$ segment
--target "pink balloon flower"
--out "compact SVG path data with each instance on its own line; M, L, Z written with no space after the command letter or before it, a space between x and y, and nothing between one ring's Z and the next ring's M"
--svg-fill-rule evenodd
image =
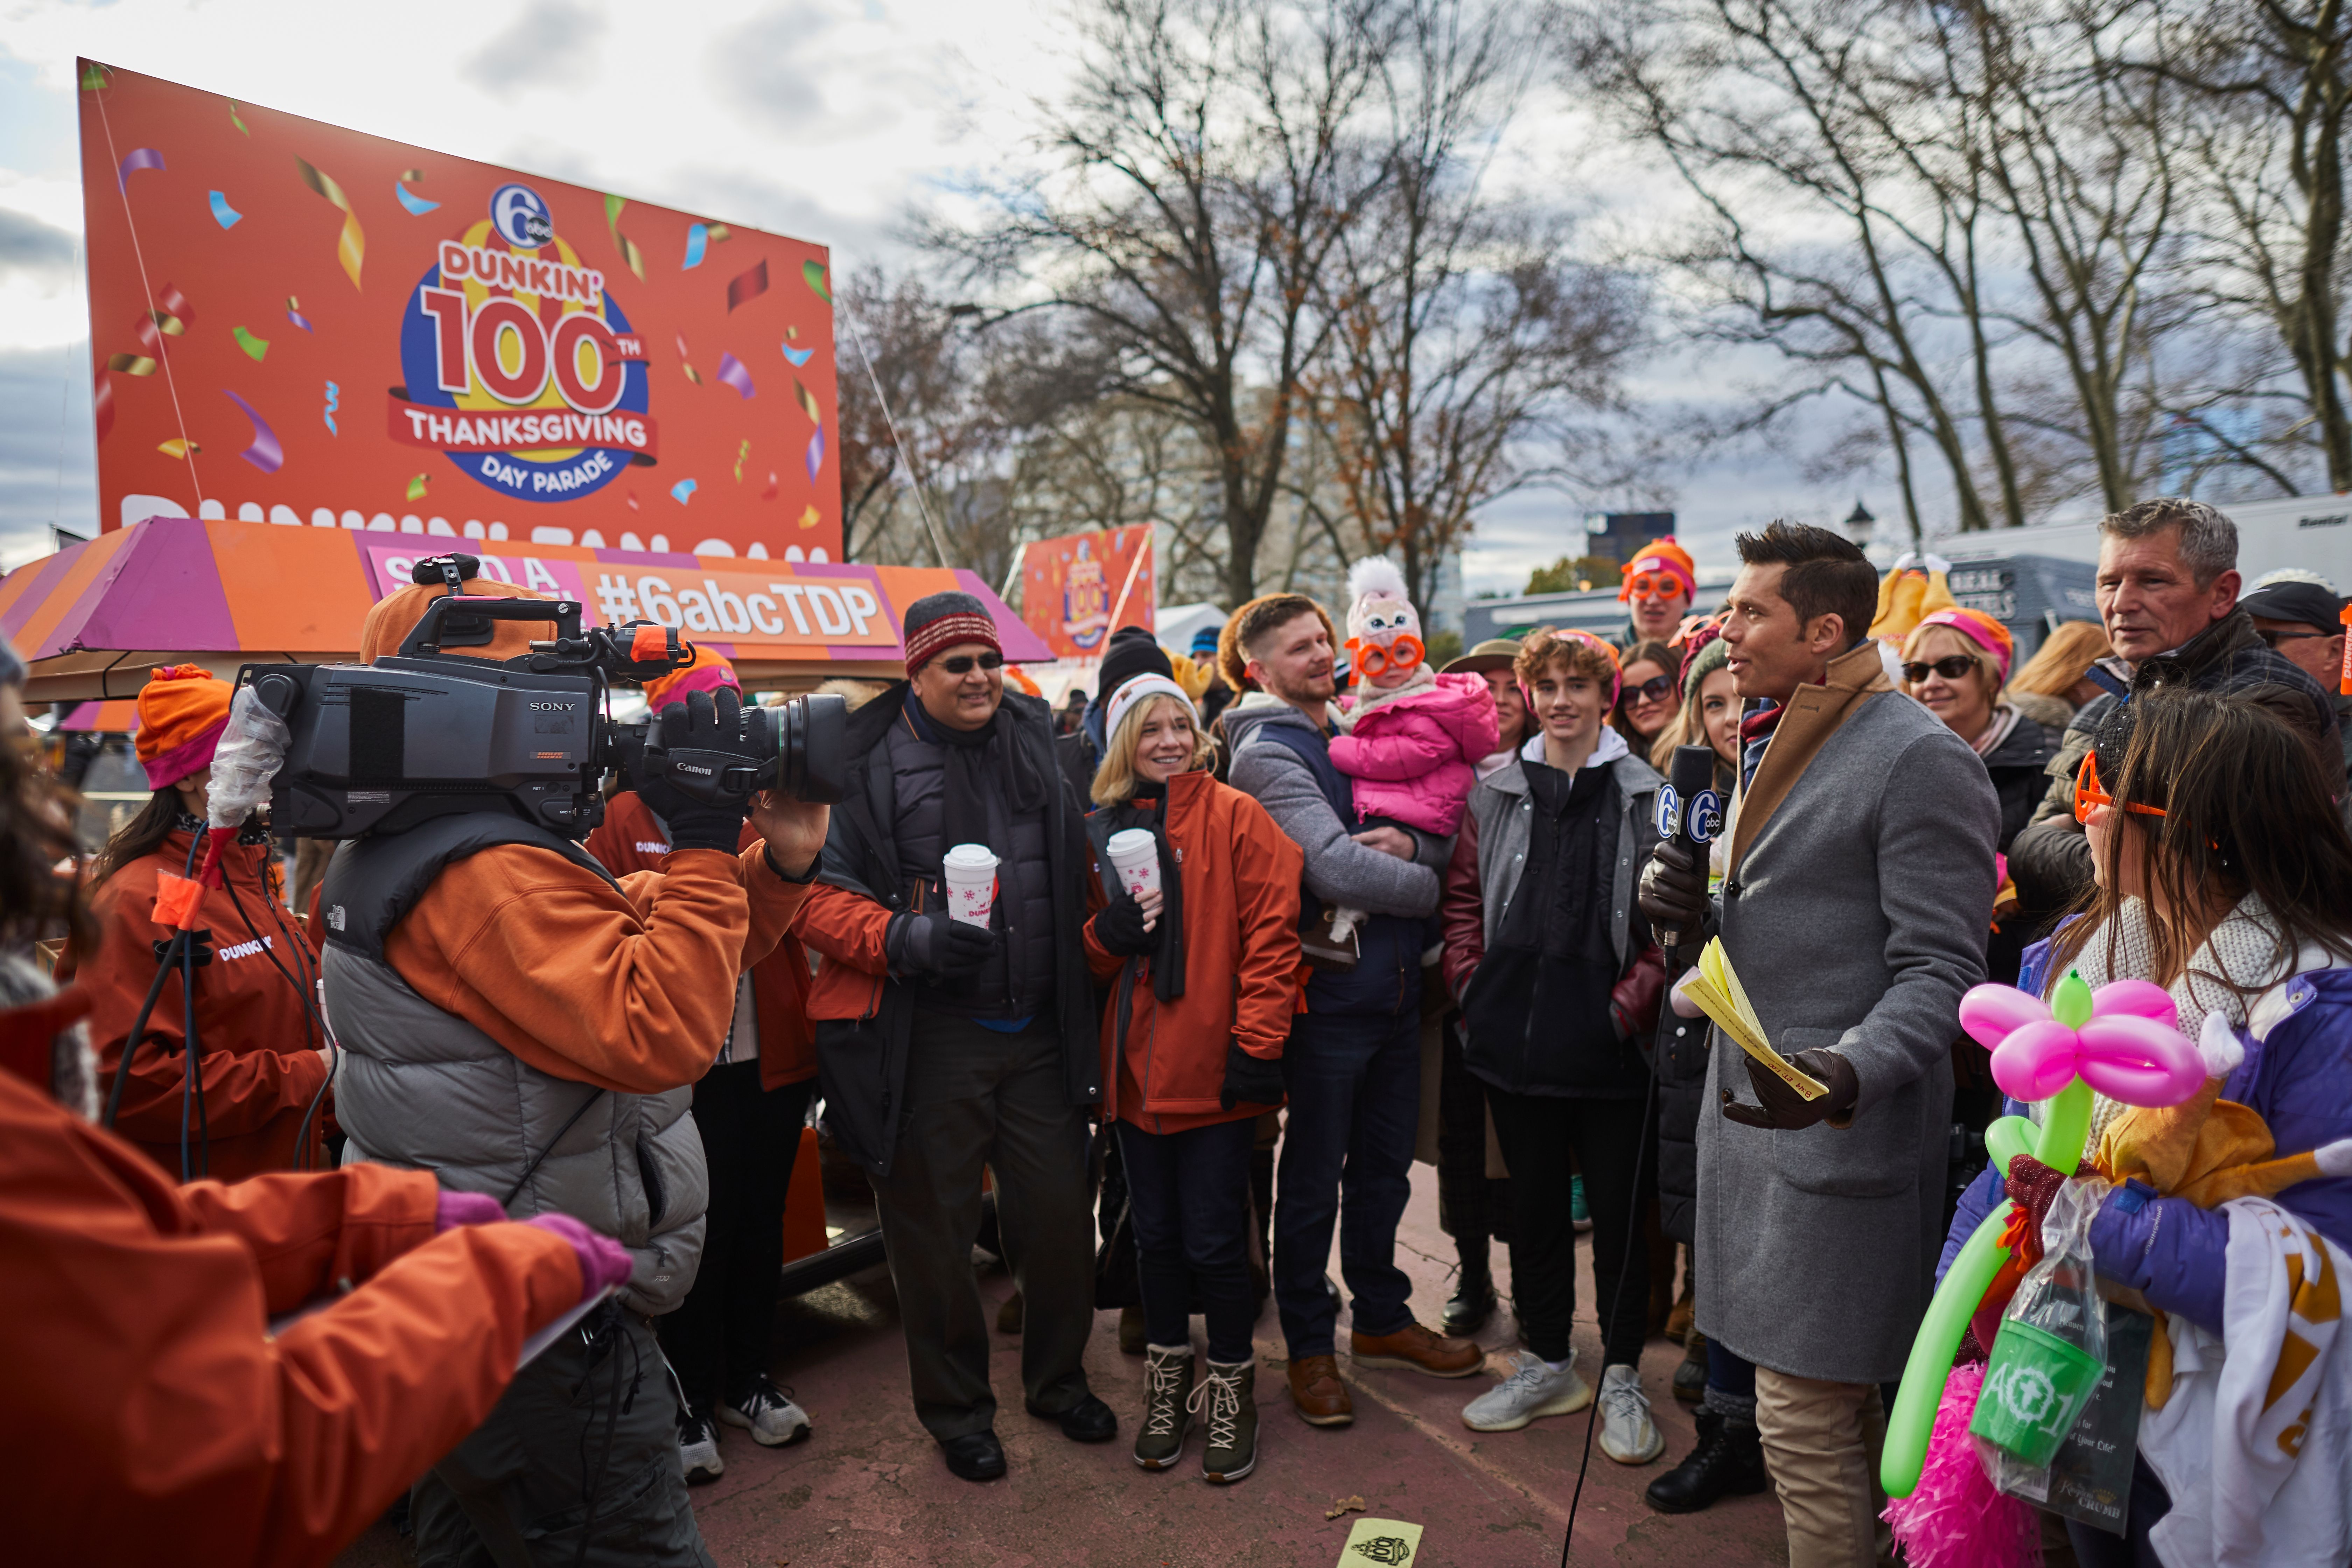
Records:
M2003 1091L2019 1101L2040 1101L2053 1098L2078 1075L2096 1091L2116 1101L2141 1107L2166 1107L2184 1102L2199 1092L2207 1073L2194 1044L2175 1028L2176 1010L2165 990L2141 979L2112 981L2092 993L2092 1015L2076 1029L2058 1020L2044 1002L2011 985L1979 984L1965 994L1958 1010L1962 1026L1970 1036L1991 1049L1991 1072Z

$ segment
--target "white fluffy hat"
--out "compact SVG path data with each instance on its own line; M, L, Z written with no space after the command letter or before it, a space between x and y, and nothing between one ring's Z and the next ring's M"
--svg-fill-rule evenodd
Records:
M1360 560L1351 566L1348 577L1349 607L1346 626L1350 638L1360 643L1384 643L1402 632L1421 637L1421 625L1401 571L1388 558L1376 556Z

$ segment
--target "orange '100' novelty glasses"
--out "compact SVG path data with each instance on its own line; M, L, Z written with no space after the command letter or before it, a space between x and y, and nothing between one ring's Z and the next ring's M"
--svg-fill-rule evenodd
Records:
M2085 754L2076 774L2074 800L2074 813L2078 823L2087 825L2092 811L2096 807L2116 805L2113 797L2103 788L2098 773L2095 751ZM2124 807L2128 812L2159 817L2167 815L2162 808L2130 802Z

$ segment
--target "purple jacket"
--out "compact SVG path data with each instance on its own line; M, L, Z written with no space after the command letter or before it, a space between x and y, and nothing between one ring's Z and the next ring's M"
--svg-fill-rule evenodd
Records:
M2315 1149L2352 1134L2352 968L2300 974L2288 984L2286 1014L2260 1042L2239 1030L2246 1058L2225 1081L2222 1097L2252 1109L2265 1119L2281 1156ZM2091 1239L2099 1275L2141 1290L2154 1306L2182 1314L2216 1335L2221 1332L2228 1223L2225 1214L2158 1195L2135 1179L2112 1194L2093 1226ZM2352 1178L2322 1177L2285 1189L2275 1201L2342 1247L2352 1248ZM2000 1175L1989 1166L1962 1195L1937 1269L1938 1279L1983 1217L2006 1196ZM2020 987L2038 992L2048 954L2047 942L2027 950ZM2026 1107L2011 1100L2005 1111L2023 1115Z

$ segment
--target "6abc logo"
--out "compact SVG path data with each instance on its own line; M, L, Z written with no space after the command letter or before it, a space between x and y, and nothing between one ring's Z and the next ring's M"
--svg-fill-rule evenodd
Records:
M493 195L489 208L493 228L511 246L519 249L537 249L550 244L553 238L552 216L544 200L527 185L510 183L500 187Z
M1696 795L1688 805L1688 836L1693 843L1704 845L1712 842L1721 829L1723 806L1721 796L1710 788ZM1683 801L1671 784L1662 782L1657 792L1654 823L1660 838L1673 838L1683 829L1685 811Z

